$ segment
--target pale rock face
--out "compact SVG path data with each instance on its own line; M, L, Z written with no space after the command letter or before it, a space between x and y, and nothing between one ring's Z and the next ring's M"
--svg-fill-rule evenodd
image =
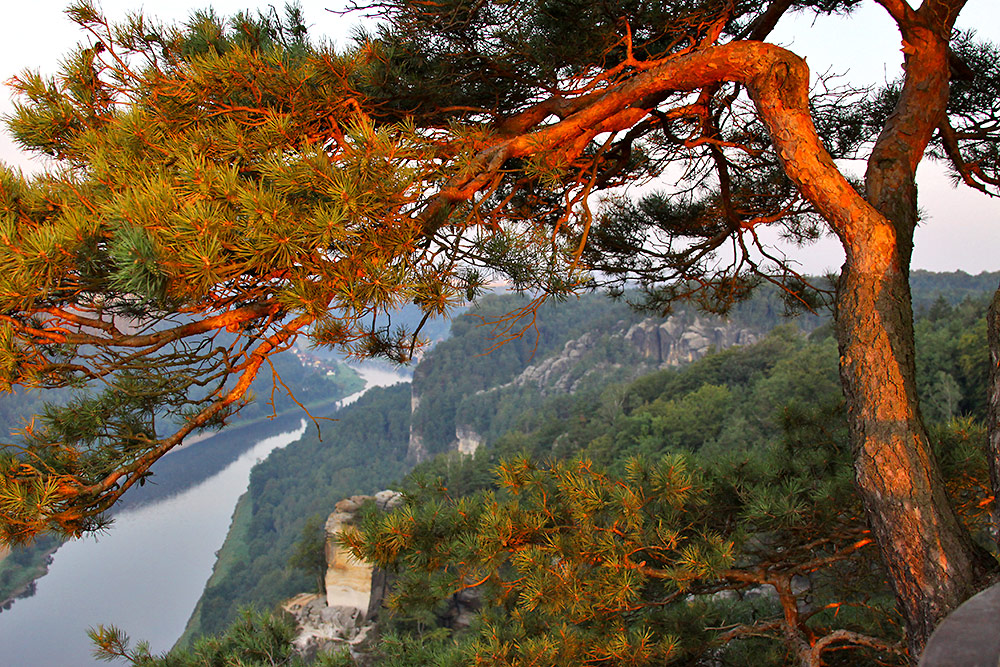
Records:
M364 648L374 628L374 623L366 622L364 616L354 607L328 607L322 596L317 594L302 594L285 603L282 608L294 617L299 628L299 633L293 641L296 651L311 661L318 653L330 648L346 646L353 656L360 657L364 656Z
M505 386L535 386L544 393L571 393L574 388L574 380L572 372L585 355L595 347L596 337L593 333L589 332L578 338L567 342L560 354L549 357L534 365L529 366L513 380Z
M336 542L336 538L344 527L353 523L354 515L361 503L356 502L357 497L338 502L336 511L330 515L326 523L327 540L326 545L327 572L325 577L327 606L333 607L354 608L362 615L367 612L371 594L372 566L355 558L350 552Z
M631 326L625 335L625 342L636 349L646 359L659 363L661 354L660 337L659 328L652 320L648 319ZM665 323L662 327L668 327Z
M654 319L647 319L632 326L625 334L625 341L639 352L645 358L661 367L677 366L695 361L705 355L712 346L720 350L736 345L745 345L755 342L759 339L759 334L750 330L726 324L720 325L718 320L695 317L688 322L677 315L673 315L664 322L658 325Z
M424 461L428 458L428 452L421 434L415 431L413 423L411 421L407 453L407 458L417 463ZM420 405L420 397L415 391L416 381L411 384L411 415L415 414Z
M664 321L648 318L624 330L611 336L612 343L632 348L654 368L677 366L697 360L706 354L711 347L719 349L756 342L759 334L710 318L673 315ZM586 374L581 374L576 370L588 354L597 347L599 340L595 333L589 332L578 338L567 342L561 352L527 368L505 386L536 386L543 394L572 393ZM606 372L608 365L595 364L591 372Z
M380 511L388 512L393 510L402 505L404 498L401 492L390 490L383 490L374 495L376 506Z
M284 609L295 618L300 630L294 643L299 653L309 658L332 646L346 646L358 664L367 664L368 658L365 648L374 630L374 617L380 607L387 588L384 573L373 568L371 564L359 560L338 544L337 538L344 528L355 523L358 510L368 501L373 501L380 511L390 511L403 503L403 496L398 491L384 490L372 496L358 495L339 501L325 523L327 570L325 580L326 594L300 594L283 605Z
M425 461L429 456L427 449L422 436L414 431L411 423L409 440L407 452L407 458L417 463Z
M372 596L373 566L356 558L346 549L338 544L337 539L344 527L355 524L356 513L367 501L374 501L379 511L391 511L403 502L402 493L385 489L372 496L359 495L341 500L335 506L335 511L329 516L325 525L326 535L326 552L327 570L325 578L327 607L333 608L357 610L357 616L362 620L368 615L373 603Z
M457 451L463 455L469 456L474 454L483 443L484 438L470 427L464 426L456 426L456 438L457 442L456 447Z

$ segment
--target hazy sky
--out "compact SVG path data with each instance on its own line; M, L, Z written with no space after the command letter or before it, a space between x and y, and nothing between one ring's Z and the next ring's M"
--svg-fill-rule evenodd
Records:
M964 270L971 273L1000 270L1000 199L992 200L966 187L952 188L941 166L924 161L919 170L920 204L924 219L916 234L913 267L939 271ZM848 19L825 18L815 22L800 16L784 19L770 40L788 47L806 58L814 73L830 71L844 74L853 85L877 84L900 76L902 59L899 36L884 11L871 0ZM4 81L26 68L38 68L47 73L54 72L62 53L84 37L63 14L65 0L6 0L0 30L0 80ZM251 0L185 0L134 2L123 0L105 0L101 4L109 18L121 18L126 12L140 10L164 20L184 20L191 10L213 6L221 15L248 8L267 8L265 3L254 5ZM324 3L302 0L303 9L314 36L324 36L341 45L347 41L354 20L326 11L326 7L339 7L339 2ZM1000 3L995 0L970 0L958 21L960 29L975 28L981 36L1000 43ZM790 251L800 262L805 273L816 273L839 267L843 257L836 242L829 240L803 250ZM38 164L23 156L4 133L0 138L0 160L30 170ZM0 113L10 113L9 93L0 93ZM283 6L284 0L272 4Z

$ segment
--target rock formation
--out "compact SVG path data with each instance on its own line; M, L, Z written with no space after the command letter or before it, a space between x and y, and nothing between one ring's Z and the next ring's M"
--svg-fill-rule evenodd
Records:
M302 594L286 602L283 608L294 617L300 630L294 643L298 651L307 657L323 651L346 647L359 665L366 661L364 648L374 631L374 623L382 604L387 588L385 575L370 564L357 559L338 543L338 537L345 527L356 523L358 512L366 502L373 501L379 511L390 511L402 503L402 494L394 491L382 491L372 496L353 496L338 502L326 523L326 552L327 570L325 578L326 594Z
M407 456L408 459L415 462L420 462L424 460L429 456L422 436L415 427L411 420ZM418 382L416 379L417 373L415 370L414 377L414 381L411 381L411 415L415 414L419 408L420 404L420 397L417 392Z
M570 393L574 390L578 374L574 372L581 362L594 347L599 337L593 332L588 332L580 337L566 342L562 351L526 368L511 382L504 386L535 386L544 394Z
M649 318L631 326L625 334L624 340L645 358L662 367L677 366L697 360L706 354L711 347L720 350L736 345L745 345L757 342L763 332L736 326L719 318L695 317L689 321L679 315L674 315L661 322Z
M624 319L594 329L566 342L558 352L532 362L506 383L480 390L476 394L498 392L510 387L525 387L535 389L543 396L573 393L593 379L628 368L632 377L664 368L679 366L698 360L712 349L721 350L734 346L756 343L766 334L766 326L755 327L752 319L725 319L684 310L664 318L647 318L639 322ZM437 441L440 436L428 439L417 418L411 421L408 460L415 462L426 460L431 452L454 451L467 455L475 452L484 442L482 425L471 424L468 418L462 419L460 397L454 417L454 438L448 443ZM419 415L423 398L428 397L443 380L432 368L435 359L429 358L415 370L411 387L411 415ZM441 410L439 401L435 409Z
M456 428L456 443L455 448L461 455L473 455L484 442L484 438L472 428L467 426L459 425Z

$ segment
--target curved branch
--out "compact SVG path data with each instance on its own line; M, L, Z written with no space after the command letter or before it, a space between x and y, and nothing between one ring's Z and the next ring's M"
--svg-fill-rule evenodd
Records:
M271 302L264 302L208 317L197 321L149 334L137 335L122 335L117 330L107 326L99 327L112 334L108 338L87 334L66 332L60 329L52 330L48 329L42 330L27 326L18 320L7 315L0 314L0 320L8 323L19 330L43 338L52 343L132 348L161 347L166 343L215 330L232 327L264 317L275 317L281 312L281 305ZM94 320L82 320L66 317L68 313L61 312L59 316L84 326L93 326ZM39 312L53 312L50 308Z
M484 187L508 160L543 152L558 152L585 145L585 140L602 133L627 130L655 111L641 106L640 101L671 92L690 92L725 81L739 82L746 86L770 134L786 173L841 238L869 232L872 226L887 226L887 221L863 199L840 172L816 132L809 109L809 70L804 60L784 48L760 42L731 42L663 60L610 89L578 111L560 122L511 138L501 138L478 154L466 172L470 175L453 180L432 197L420 216L431 227L452 204L467 200Z
M996 179L990 179L983 174L981 169L977 169L977 165L966 162L961 153L956 132L946 117L939 126L939 134L945 154L960 177L963 183L989 196L999 196L987 188L985 182L994 185L1000 185L1000 181ZM980 177L984 182L976 181L976 176Z

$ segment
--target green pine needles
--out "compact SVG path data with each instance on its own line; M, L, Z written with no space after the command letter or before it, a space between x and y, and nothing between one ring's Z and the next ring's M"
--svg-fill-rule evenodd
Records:
M357 103L369 56L361 51L342 56L307 42L300 10L225 19L202 12L181 28L166 28L134 15L120 25L108 24L92 2L84 0L66 10L92 43L71 54L55 78L27 72L13 83L20 98L9 126L22 147L54 157L58 167L31 180L5 167L0 170L0 364L3 386L86 388L64 409L47 411L21 435L30 448L7 447L0 459L0 541L18 543L46 529L73 536L103 525L101 514L129 487L145 478L152 463L191 432L219 425L250 398L247 389L270 355L291 346L299 335L313 331L315 341L361 356L377 355L405 362L419 343L416 332L377 326L379 314L415 302L429 318L445 314L465 294L476 294L480 280L427 238L420 218L409 216L425 201L428 184L443 177L433 140L406 121L376 124Z
M869 593L883 587L869 537L848 480L836 480L822 474L802 456L776 451L733 456L713 464L692 454L673 454L654 462L640 457L626 460L622 476L609 474L588 460L556 461L543 466L523 457L505 461L495 468L497 490L453 497L439 481L414 488L406 506L387 516L372 515L360 531L347 532L343 538L356 554L396 574L390 606L396 623L433 626L443 604L459 591L478 591L479 614L468 649L468 664L609 665L660 665L686 659L735 659L745 650L770 664L784 655L803 664L817 664L825 650L867 647L881 660L895 663L903 655L888 596L873 601ZM888 636L873 636L864 630L882 627ZM867 594L859 582L872 578ZM852 581L838 581L847 572ZM826 502L814 502L827 492Z

